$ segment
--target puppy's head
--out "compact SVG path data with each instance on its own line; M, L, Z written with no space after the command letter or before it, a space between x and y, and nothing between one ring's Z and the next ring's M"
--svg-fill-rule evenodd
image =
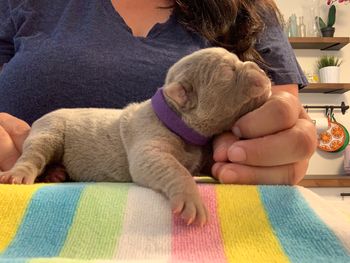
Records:
M211 136L230 129L238 118L246 113L255 109L263 104L271 94L271 82L264 72L254 62L243 62L234 54L222 48L207 48L195 52L183 58L173 65L169 70L165 81L164 90L164 94L167 101L172 108L181 115L181 118L191 127L205 136Z

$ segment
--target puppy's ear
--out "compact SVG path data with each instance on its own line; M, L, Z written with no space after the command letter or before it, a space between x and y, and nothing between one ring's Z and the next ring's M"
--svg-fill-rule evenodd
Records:
M193 103L192 99L193 97L193 92L185 88L182 84L178 83L170 83L170 84L164 87L163 92L164 90L164 95L170 99L175 105L178 108L184 110L191 108Z

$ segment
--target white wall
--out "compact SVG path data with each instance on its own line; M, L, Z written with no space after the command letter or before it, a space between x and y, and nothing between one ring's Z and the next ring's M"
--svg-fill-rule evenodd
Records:
M346 83L350 83L350 76L349 72L350 64L350 44L339 51L302 50L295 50L297 58L302 68L307 72L316 72L315 66L316 58L324 54L332 54L343 57L343 63L341 66L341 72L340 81ZM307 172L308 177L314 177L317 175L322 175L326 176L333 175L339 175L344 174L343 165L343 153L328 153L317 150L317 151L311 159L309 168ZM333 94L331 95L314 93L308 94L300 94L301 102L305 105L339 105L343 100L347 106L350 102L350 92L342 94ZM291 1L287 0L275 0L282 13L286 19L294 12L297 16L303 16L306 18L308 11L305 5L312 1L298 0ZM337 14L335 28L336 26L335 36L344 37L350 37L350 28L348 23L348 19L350 16L350 5L340 4L342 5L337 5ZM339 111L335 110L335 116L338 122L342 123L350 132L350 109L344 116ZM326 0L319 0L321 17L326 17L328 7L326 4ZM321 118L325 115L323 110L309 110L309 115L313 118Z

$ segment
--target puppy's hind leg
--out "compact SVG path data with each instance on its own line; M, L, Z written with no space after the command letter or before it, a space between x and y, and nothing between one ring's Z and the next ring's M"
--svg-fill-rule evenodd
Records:
M0 183L9 184L33 184L36 178L43 170L48 163L52 161L60 160L63 154L64 138L64 128L65 124L61 117L46 115L34 123L30 133L24 143L22 154L15 164L13 168L5 172L0 172Z

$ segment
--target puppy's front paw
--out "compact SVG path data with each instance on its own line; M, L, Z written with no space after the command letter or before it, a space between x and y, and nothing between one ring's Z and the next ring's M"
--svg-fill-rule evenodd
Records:
M21 170L21 171L15 170L17 171L10 170L9 171L1 172L0 173L0 183L3 184L33 184L36 177L36 176L30 173L25 172Z
M182 219L189 225L193 223L203 226L207 223L208 219L208 213L207 209L198 193L189 194L187 193L181 193L183 194L178 194L174 196L170 199L171 207L174 214L181 214Z

